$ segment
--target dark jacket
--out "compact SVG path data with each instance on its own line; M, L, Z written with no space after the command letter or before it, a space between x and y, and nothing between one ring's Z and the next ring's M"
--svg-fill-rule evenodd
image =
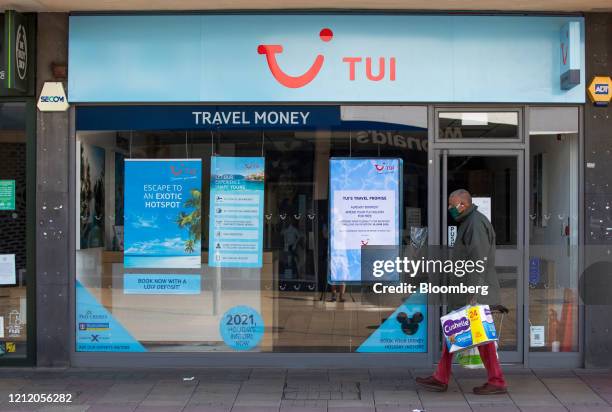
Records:
M488 218L478 211L476 205L472 205L457 218L459 225L455 243L452 250L452 256L454 260L462 260L466 259L474 261L483 260L485 269L482 273L473 272L462 277L450 276L449 285L457 285L461 283L468 285L488 285L488 295L477 294L475 298L476 302L481 304L494 305L500 304L500 286L495 267L496 234ZM473 295L463 294L450 294L448 301L450 311L459 308L469 303Z

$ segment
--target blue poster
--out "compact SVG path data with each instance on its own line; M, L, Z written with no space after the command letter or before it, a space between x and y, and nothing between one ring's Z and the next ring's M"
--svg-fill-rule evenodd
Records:
M201 265L201 205L202 171L200 159L159 159L153 160L125 159L125 181L124 208L125 212L124 233L124 268L188 268L199 269Z
M101 305L93 295L77 280L76 287L76 350L86 352L90 351L97 352L146 352L146 349L136 340L129 333L113 316L105 307Z
M413 294L396 309L380 326L371 336L358 347L356 351L362 353L423 353L427 352L427 296L424 294Z
M179 294L184 295L200 294L201 290L201 275L197 274L146 274L126 273L124 276L124 294L142 294L175 295Z
M400 246L400 219L402 159L332 158L330 162L330 253L329 282L357 282L361 280L361 248L365 246Z
M225 157L213 156L211 160L209 247L209 266L217 267L258 268L262 267L263 227L264 186L265 174L265 157Z
M265 328L263 319L259 313L254 309L248 306L240 305L232 308L225 312L220 321L220 332L224 342L230 347L236 350L249 350L255 348L260 342L264 335Z

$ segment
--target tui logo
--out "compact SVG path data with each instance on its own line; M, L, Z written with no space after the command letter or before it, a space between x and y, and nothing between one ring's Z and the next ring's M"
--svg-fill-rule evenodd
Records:
M311 82L319 73L323 65L325 58L322 54L317 55L313 63L307 71L301 75L297 76L292 76L284 72L280 67L276 59L276 55L282 53L283 49L282 45L277 44L267 45L262 44L257 47L258 54L265 55L268 66L274 78L282 85L289 88L300 88ZM333 36L332 29L325 28L320 31L319 36L323 42L328 42L332 40Z
M348 81L352 82L357 80L358 78L373 82L379 82L387 80L392 82L396 80L396 58L391 56L384 57L360 56L344 56L337 63L346 64ZM300 88L305 86L312 82L322 69L325 59L322 54L318 54L312 64L302 75L296 76L289 75L285 71L281 69L277 60L277 54L283 53L283 46L278 44L260 44L257 48L258 53L266 56L268 67L276 81L287 88ZM334 34L330 28L324 28L318 33L322 42L330 42L333 38Z

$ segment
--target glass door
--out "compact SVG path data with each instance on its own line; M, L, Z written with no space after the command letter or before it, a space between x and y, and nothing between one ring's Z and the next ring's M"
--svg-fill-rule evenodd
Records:
M523 297L522 293L524 258L524 240L523 229L524 213L523 180L524 163L522 150L445 150L436 150L440 171L439 197L440 207L440 238L443 245L452 246L458 223L448 213L448 195L457 189L465 189L471 194L473 204L477 206L477 210L488 218L496 233L496 243L495 266L500 288L500 304L509 311L504 314L494 311L494 320L500 336L499 347L500 359L505 362L522 362L523 320Z

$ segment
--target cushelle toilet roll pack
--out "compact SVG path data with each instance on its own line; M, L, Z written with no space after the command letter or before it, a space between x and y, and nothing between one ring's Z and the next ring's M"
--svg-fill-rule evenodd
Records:
M453 353L498 340L498 335L495 328L492 315L488 305L473 305L471 306L466 306L451 312L440 318L443 332L449 353Z

